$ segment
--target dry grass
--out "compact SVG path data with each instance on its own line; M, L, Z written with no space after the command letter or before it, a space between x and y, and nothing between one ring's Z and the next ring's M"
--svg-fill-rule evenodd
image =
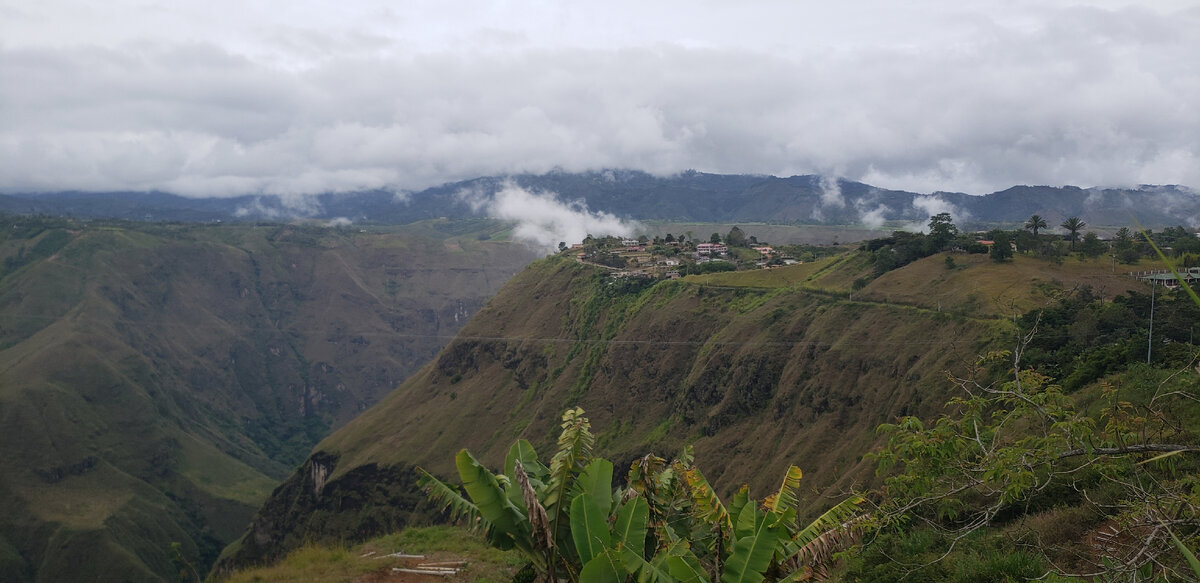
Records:
M687 276L682 280L689 283L730 287L771 288L779 288L802 284L822 269L830 265L834 258L828 258L817 261L767 269L733 272L726 272Z
M947 270L944 253L926 258L885 274L874 280L862 292L861 299L910 304L932 309L999 315L1022 312L1044 305L1057 294L1088 285L1100 297L1111 298L1131 290L1144 290L1145 286L1128 275L1128 271L1161 268L1158 264L1145 261L1139 266L1117 266L1115 274L1111 260L1105 259L1086 260L1066 259L1060 265L1045 260L1021 256L1015 257L1011 263L997 264L984 255L950 254L958 268Z
M383 536L353 547L307 545L293 552L275 565L244 570L233 574L225 581L229 583L292 582L355 583L361 582L502 583L509 581L523 562L517 553L497 550L487 545L480 536L458 527L439 526L407 529L399 533ZM423 561L459 561L468 562L457 575L448 577L428 576L393 573L392 567L413 567ZM424 555L426 559L407 559L386 556L394 553Z

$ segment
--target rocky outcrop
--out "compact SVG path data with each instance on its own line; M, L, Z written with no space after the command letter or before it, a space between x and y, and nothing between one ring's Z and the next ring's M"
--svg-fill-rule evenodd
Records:
M411 466L382 466L371 464L355 467L331 481L325 481L337 467L339 456L317 451L292 476L275 490L267 502L258 511L245 535L227 549L214 567L214 573L223 574L235 568L270 563L287 551L309 542L333 543L348 540L360 540L400 529L413 521L431 515L433 510L417 487L417 474Z

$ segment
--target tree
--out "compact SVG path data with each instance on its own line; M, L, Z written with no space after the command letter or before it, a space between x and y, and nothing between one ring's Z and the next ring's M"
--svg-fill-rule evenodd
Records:
M929 228L930 246L928 250L929 254L945 249L958 233L957 227L953 224L951 214L944 212L931 216L928 224Z
M802 474L798 467L789 467L778 491L760 502L750 500L746 486L727 505L720 500L693 461L690 446L672 463L651 454L632 462L624 488L612 489L613 464L591 454L595 439L581 408L565 411L557 450L548 467L539 462L531 443L520 439L509 449L503 473L493 474L464 449L456 457L456 466L467 495L421 470L423 487L456 517L464 517L484 526L489 542L500 549L515 549L527 559L537 575L536 582L613 583L629 580L660 583L759 583L763 581L798 580L809 569L818 570L831 559L831 553L852 537L857 509L864 499L853 495L802 528L796 518L797 492Z
M994 242L990 252L990 257L994 262L999 263L1010 261L1013 256L1012 246L1007 232L996 230L988 234Z
M1069 217L1060 224L1060 226L1069 232L1070 248L1074 251L1074 245L1078 238L1078 233L1085 228L1087 224L1077 217Z
M1033 214L1025 224L1024 228L1032 231L1034 237L1037 237L1039 229L1047 228L1048 224L1043 218L1036 214Z
M1091 258L1096 258L1103 254L1106 250L1106 246L1094 232L1089 231L1083 236L1080 251L1084 256Z
M747 244L747 239L745 233L737 226L733 226L725 238L726 244L731 247L745 247Z
M948 537L950 548L1001 517L1060 503L1064 495L1091 506L1102 491L1107 501L1093 507L1108 522L1110 537L1093 562L1112 574L1129 574L1146 568L1179 574L1190 552L1179 540L1194 541L1200 529L1200 479L1190 470L1195 464L1180 454L1200 452L1196 435L1173 419L1170 411L1195 399L1193 379L1178 379L1177 375L1191 372L1189 367L1159 383L1103 386L1098 404L1078 409L1073 398L1048 377L1021 366L1022 346L1014 350L990 353L981 359L968 377L955 379L961 395L947 402L948 413L928 424L913 416L879 427L890 438L886 447L875 456L881 472L897 467L902 470L885 479L886 496L873 519L882 530L906 528L916 521ZM1003 361L1012 364L1009 380L986 383L976 378ZM1032 332L1017 343L1022 345L1032 339Z
M1115 234L1114 240L1116 248L1120 250L1127 249L1133 246L1134 240L1131 230L1127 227L1121 227Z
M721 237L719 233L713 232L710 237L710 243L717 244L721 243L722 241Z

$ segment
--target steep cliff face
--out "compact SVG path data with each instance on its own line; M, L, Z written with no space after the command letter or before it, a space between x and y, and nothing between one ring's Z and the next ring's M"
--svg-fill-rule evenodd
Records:
M861 456L875 443L875 426L903 414L933 411L949 388L943 370L964 370L976 355L1007 340L1008 321L986 313L956 313L885 298L852 301L841 290L822 287L821 279L852 281L837 269L858 269L851 260L823 271L796 265L795 282L767 287L742 286L748 276L730 274L719 284L691 278L654 284L622 279L562 257L535 262L510 282L429 365L371 409L319 444L309 462L322 461L324 490L375 496L375 511L389 522L413 509L420 498L400 493L410 482L414 464L452 478L454 453L465 446L488 464L499 465L513 438L529 438L545 456L551 453L559 416L564 407L582 405L592 422L601 453L622 465L649 451L673 456L686 443L694 444L699 465L719 489L728 490L748 482L754 492L764 492L790 463L803 468L810 510L822 505L820 494L844 489L873 475ZM329 520L321 511L331 505L319 494L282 509L279 498L295 500L314 485L304 469L275 494L238 547L226 550L224 567L269 560L292 546L271 526L286 522L296 532L318 533ZM339 536L372 535L382 520L364 517L345 526ZM363 471L376 476L378 481L362 484Z
M461 237L439 234L438 223L364 233L304 226L220 227L76 223L22 217L0 237L0 494L0 570L18 580L160 580L175 573L170 544L178 541L184 559L205 569L227 543L237 537L274 484L300 463L316 441L360 412L427 361L503 281L532 257L519 245L478 241L475 231Z

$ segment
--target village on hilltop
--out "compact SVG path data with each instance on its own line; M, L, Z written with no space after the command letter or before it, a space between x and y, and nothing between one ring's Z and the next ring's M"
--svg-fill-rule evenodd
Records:
M577 261L612 269L615 276L672 279L686 275L752 269L765 269L810 261L836 253L836 246L790 245L775 247L760 241L754 236L747 236L741 228L734 226L724 237L715 232L706 240L698 240L687 234L631 238L609 236L595 237L589 235L583 242L568 246L561 242L559 248L561 254L575 257Z

